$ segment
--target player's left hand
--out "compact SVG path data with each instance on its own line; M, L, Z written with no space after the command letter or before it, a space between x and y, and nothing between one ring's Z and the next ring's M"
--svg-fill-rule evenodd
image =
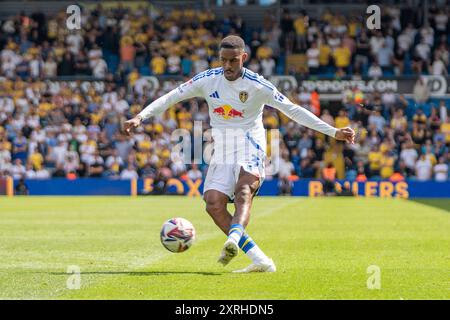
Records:
M348 143L354 144L355 142L355 133L353 129L349 127L345 127L347 128L338 129L336 133L335 138L338 140L345 141Z

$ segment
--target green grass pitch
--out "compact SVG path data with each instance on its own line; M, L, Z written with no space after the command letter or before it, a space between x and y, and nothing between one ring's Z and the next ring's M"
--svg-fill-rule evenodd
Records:
M396 199L259 197L255 198L248 232L259 245L277 264L278 272L273 274L232 274L230 270L244 268L250 262L242 252L225 268L216 262L225 238L206 213L201 198L173 197L17 197L9 199L0 197L0 299L450 299L450 199L421 202ZM177 216L183 217L193 222L197 232L197 241L188 251L178 254L169 253L160 243L159 236L160 227L165 220ZM67 289L68 266L78 266L80 270L81 288L77 290ZM368 289L367 278L374 276L367 268L372 265L379 267L380 289Z

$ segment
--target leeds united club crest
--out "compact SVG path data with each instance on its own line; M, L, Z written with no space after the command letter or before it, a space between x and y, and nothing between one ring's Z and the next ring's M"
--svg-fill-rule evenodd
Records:
M248 98L248 93L245 91L241 91L239 94L239 99L240 97L241 102L245 103L245 102Z

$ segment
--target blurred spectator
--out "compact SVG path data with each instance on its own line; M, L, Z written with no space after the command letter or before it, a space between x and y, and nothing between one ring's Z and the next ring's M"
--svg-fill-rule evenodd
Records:
M383 74L382 68L380 66L377 62L373 62L371 66L369 67L368 72L368 76L372 78L380 78Z
M57 64L53 57L49 56L45 61L43 64L43 74L44 78L49 78L56 77L57 75Z
M447 122L448 116L448 112L447 107L444 100L442 100L440 101L439 110L439 114L440 122L443 124Z
M7 167L11 161L11 154L9 150L7 150L5 144L1 143L0 144L0 169L2 169L7 168Z
M29 195L29 191L28 187L25 182L23 178L20 178L20 179L14 189L14 194L17 195Z
M269 57L270 58L266 58L262 59L261 63L260 63L262 71L262 75L267 78L268 78L274 74L276 63L275 65L275 61L273 58Z
M278 174L279 178L288 178L291 174L292 171L296 171L295 170L293 163L289 160L289 155L287 152L283 152L282 155L282 156L279 162L279 169Z
M133 165L131 163L127 165L129 166L121 172L120 177L121 179L126 180L136 179L139 177Z
M326 167L322 169L323 188L325 196L326 195L334 195L335 193L335 185L334 187L336 176L336 170L333 165L333 164L329 163Z
M198 165L196 164L192 164L191 168L188 172L187 175L190 180L195 181L199 179L202 179L202 172L198 169Z
M251 59L251 60L248 66L247 67L252 71L256 73L260 73L261 66L260 65L260 64L257 59Z
M100 156L98 151L96 151L93 156L89 157L86 162L85 162L88 167L88 171L89 177L100 177L103 175L104 169L104 161L102 157Z
M311 75L315 75L319 73L320 61L319 63L320 51L317 47L317 43L313 42L310 47L306 52L306 54L308 58L308 66L309 72Z
M419 159L415 165L416 175L418 180L421 181L426 181L431 179L432 175L432 165L430 160L426 159L426 158L425 154L422 154Z
M348 116L347 117L347 113L345 110L341 109L339 112L338 116L335 119L335 127L337 128L341 128L348 127L350 124L350 120Z
M57 164L56 169L53 173L52 176L54 178L64 178L66 175L66 173L64 169L64 165L61 163L59 164Z
M333 53L333 55L335 62L335 66L338 68L342 68L346 73L350 73L348 67L350 66L351 58L351 52L349 48L343 45L345 44L342 43L338 46L337 46Z
M278 184L279 191L279 195L285 196L289 196L292 195L293 187L293 182L295 179L296 178L287 177L283 177L279 179Z
M389 182L390 181L394 183L401 181L404 181L405 178L404 177L399 170L395 170L393 175L389 178Z
M11 174L14 179L19 179L23 177L25 175L26 171L21 159L16 159L15 161L14 159L14 163L11 167Z
M440 157L439 159L439 163L435 166L433 170L434 172L434 177L436 181L441 181L439 182L446 181L447 181L449 176L449 167L447 163L445 161L444 157Z
M412 65L412 68L416 73L421 74L425 65L428 63L430 55L431 50L430 45L425 41L427 40L423 39L421 41L415 48Z
M375 178L380 176L380 172L381 166L382 155L377 145L374 145L368 155L370 177L375 177Z
M333 117L332 117L327 109L324 109L322 116L320 118L327 123L332 126L335 126L335 122Z
M421 104L428 101L430 95L430 91L428 87L422 77L417 80L417 81L414 87L413 91L415 103Z
M434 59L432 63L429 67L429 73L432 75L440 76L442 75L446 75L448 74L447 69L447 67L439 55L439 52L435 52Z
M391 153L388 147L382 145L381 149L380 170L380 175L382 179L389 179L394 173L394 167L395 159L393 155Z
M161 75L165 73L166 65L166 61L163 56L158 53L152 58L151 62L151 66L152 74L157 75Z
M450 143L450 117L447 117L447 121L442 123L440 129L445 139L445 141L447 144Z
M377 62L384 72L391 71L392 71L392 65L394 53L393 54L392 48L388 47L388 43L384 42L383 43L376 53L377 58Z
M181 60L179 56L174 53L174 51L172 51L172 52L167 59L168 71L168 73L172 75L176 75L180 73L181 65Z
M400 159L404 161L407 171L408 175L412 175L415 169L415 165L418 158L418 154L416 150L414 148L412 143L403 143L401 149L402 147L402 149L400 153Z
M379 133L382 133L385 125L386 124L386 120L381 114L380 110L378 109L377 109L372 113L371 113L368 119L368 122L369 126L374 126Z
M120 59L121 63L124 67L125 71L128 72L134 67L135 52L135 48L133 44L133 40L130 36L126 36L121 39L120 48Z

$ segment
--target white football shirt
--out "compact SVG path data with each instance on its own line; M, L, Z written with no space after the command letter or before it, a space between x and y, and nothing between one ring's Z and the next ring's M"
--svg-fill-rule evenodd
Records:
M198 74L175 89L157 99L138 114L145 119L163 112L171 106L181 101L196 97L204 98L207 102L209 107L210 124L213 129L213 139L215 129L223 130L228 129L243 129L265 152L266 148L266 137L262 121L263 109L265 105L271 106L279 110L298 123L304 126L334 137L337 129L326 123L309 111L293 103L276 89L273 85L263 77L244 67L241 77L231 82L224 77L223 68L216 68L207 70Z

